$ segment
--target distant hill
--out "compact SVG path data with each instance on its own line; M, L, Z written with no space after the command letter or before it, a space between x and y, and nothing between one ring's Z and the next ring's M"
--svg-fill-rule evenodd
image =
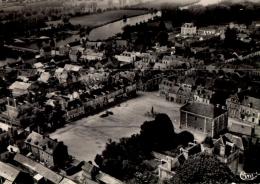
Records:
M177 7L191 5L199 2L199 0L151 0L151 1L143 3L136 5L137 7L146 8L155 8L157 9L165 7Z
M212 5L220 3L227 3L231 4L236 3L244 3L248 2L253 3L260 3L260 0L151 0L140 4L136 5L136 7L147 8L154 8L158 9L166 7L170 8L171 7L187 7L195 5L200 5L205 6Z

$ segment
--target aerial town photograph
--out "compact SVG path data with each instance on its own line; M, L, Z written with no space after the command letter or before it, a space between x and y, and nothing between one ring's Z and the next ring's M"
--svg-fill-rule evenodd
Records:
M0 184L221 184L260 183L260 0L0 0Z

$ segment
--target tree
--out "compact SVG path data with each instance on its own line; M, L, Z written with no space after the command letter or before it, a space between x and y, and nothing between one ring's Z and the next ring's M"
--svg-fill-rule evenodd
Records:
M62 17L62 21L64 24L68 24L70 20L70 17L68 16L64 16Z
M168 44L168 39L169 37L167 32L165 31L160 31L157 36L157 40L161 46L164 46Z
M218 159L210 155L203 153L202 153L192 157L185 161L183 165L182 165L177 169L176 174L171 180L165 182L165 184L180 184L187 183L185 184L193 183L210 184L208 183L221 184L225 184L230 183L238 181L237 180L235 176L227 166L219 161Z
M147 144L150 144L151 148L155 150L166 150L171 148L172 146L173 140L175 135L173 123L172 122L168 116L169 115L163 114L158 114L155 119L156 120L150 121L144 122L144 123L141 127L141 135L144 139Z
M237 42L237 30L234 28L232 28L228 27L225 32L225 43L229 46L233 46L231 47L235 46L235 45Z
M188 146L188 142L189 143L194 141L194 137L192 133L191 135L191 133L187 131L184 131L180 133L177 135L177 141L179 145Z

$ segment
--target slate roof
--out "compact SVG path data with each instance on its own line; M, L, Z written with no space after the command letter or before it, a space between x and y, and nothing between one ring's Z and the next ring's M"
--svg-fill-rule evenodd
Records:
M47 83L51 76L49 72L43 72L38 80L39 81L46 83Z
M49 169L38 163L20 154L16 154L14 158L15 161L21 164L26 167L30 170L31 170L39 174L48 180L54 183L55 184L59 184L63 178L63 177Z
M69 179L65 178L63 178L63 180L58 184L77 184L75 182Z
M119 180L107 174L101 172L101 173L96 176L96 179L100 181L105 184L122 184L124 183Z
M45 66L40 62L36 63L34 65L35 68L41 68Z
M19 170L15 168L14 167L2 162L0 162L0 176L5 179L11 182L11 183L15 181L17 177L20 173L20 170Z
M243 151L244 149L244 144L242 138L238 136L228 133L226 133L225 136L236 145L239 149Z
M181 107L181 111L185 111L210 118L215 118L228 111L218 108L211 104L195 103L189 103Z
M248 105L252 105L252 108L259 110L260 110L260 99L258 98L253 97L249 96L247 96L243 99L242 104L246 106Z
M10 90L19 89L23 90L27 90L31 85L30 83L20 82L21 81L17 81L15 82L10 86L9 87Z
M58 144L58 142L53 140L48 137L42 135L35 132L33 132L30 134L29 135L25 141L25 143L29 144L43 150L44 149L46 153L52 154Z
M73 71L77 72L83 67L80 66L68 64L67 63L64 67L65 70L69 71Z

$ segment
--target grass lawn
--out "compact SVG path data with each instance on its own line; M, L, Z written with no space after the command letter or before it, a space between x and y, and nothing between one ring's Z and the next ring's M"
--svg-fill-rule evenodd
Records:
M90 116L67 125L63 128L59 129L55 132L50 135L51 138L57 139L64 142L68 147L69 153L77 158L81 160L89 161L89 160L93 161L97 153L101 153L104 149L108 140L108 139L117 140L123 137L130 137L132 134L139 133L140 127L144 121L151 120L151 118L144 115L146 112L150 111L153 105L155 112L164 113L168 114L174 124L175 131L179 133L178 124L180 116L179 109L181 105L166 101L166 100L158 96L158 93L142 93L136 98L123 103L115 107L108 109L115 114L104 118L102 118L99 116L105 112L96 115ZM195 135L197 139L198 137Z

